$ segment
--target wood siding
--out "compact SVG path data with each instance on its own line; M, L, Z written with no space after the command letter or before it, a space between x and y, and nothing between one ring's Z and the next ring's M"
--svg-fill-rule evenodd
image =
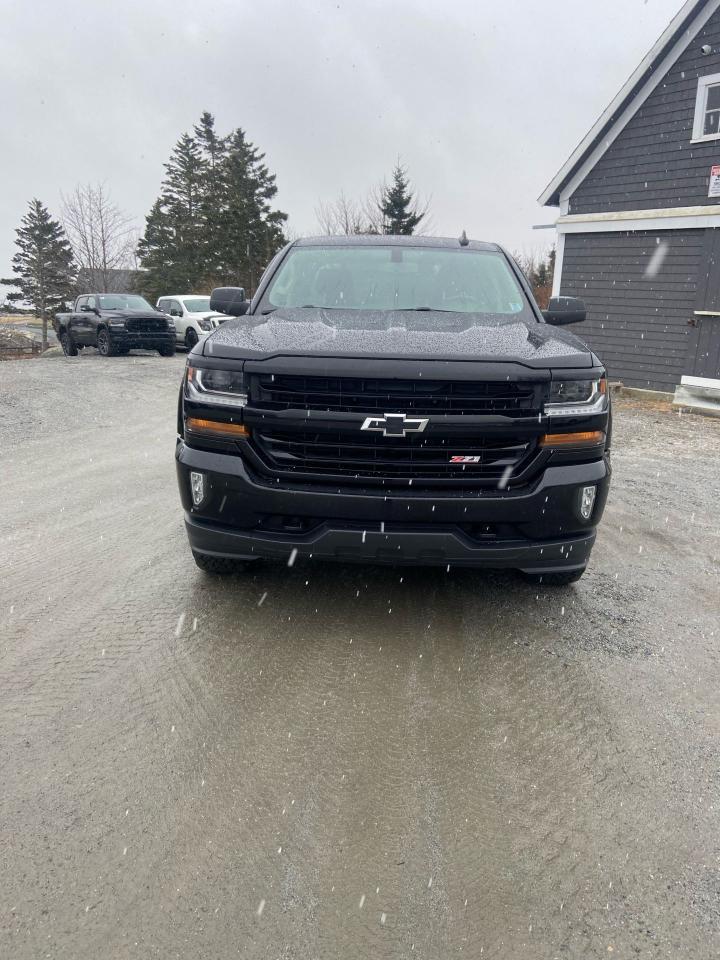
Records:
M715 14L683 53L664 79L572 195L569 212L574 214L626 210L720 204L720 198L707 198L710 166L720 163L720 140L697 144L691 143L698 78L720 72L720 11ZM703 44L710 44L714 51L706 56L701 54Z
M688 324L696 308L697 280L703 258L705 231L688 229L656 232L570 234L566 236L560 293L585 299L589 320L571 329L595 351L607 367L611 379L622 381L625 385L672 392L688 368L688 351L693 343L693 328ZM652 257L657 269L653 276Z

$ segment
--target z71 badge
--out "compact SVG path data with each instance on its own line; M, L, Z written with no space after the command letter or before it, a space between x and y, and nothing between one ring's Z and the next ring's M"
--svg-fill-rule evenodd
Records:
M450 458L450 463L465 464L475 464L481 462L481 456L454 456Z

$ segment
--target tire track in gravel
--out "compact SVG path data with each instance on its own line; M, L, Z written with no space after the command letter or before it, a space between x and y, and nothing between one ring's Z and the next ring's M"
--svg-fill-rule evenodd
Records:
M54 407L37 411L38 436L28 441L0 418L12 442L12 482L26 503L9 494L0 529L10 601L0 604L0 663L5 683L0 716L4 784L0 802L0 950L22 959L49 954L56 958L211 956L325 958L609 956L709 958L717 952L717 803L718 665L710 481L718 458L695 467L715 427L648 426L648 418L619 409L615 487L591 569L578 586L558 591L531 588L509 575L300 564L259 567L243 578L219 581L201 577L188 555L176 500L171 441L180 362L94 363L89 357L74 365L33 362L5 379L34 407L40 390ZM82 502L82 513L67 512L67 488ZM49 458L58 464L54 476L37 468ZM67 581L82 557L80 584ZM669 577L678 562L688 579Z

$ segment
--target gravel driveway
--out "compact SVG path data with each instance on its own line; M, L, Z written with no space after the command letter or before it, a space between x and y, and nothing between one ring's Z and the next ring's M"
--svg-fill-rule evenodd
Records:
M720 422L618 402L611 498L588 575L575 587L539 591L509 574L302 564L262 567L232 581L205 579L192 563L181 520L173 463L176 395L184 357L133 356L107 360L96 356L2 364L0 387L0 584L0 956L11 958L161 958L327 960L406 958L711 958L720 955L720 510Z

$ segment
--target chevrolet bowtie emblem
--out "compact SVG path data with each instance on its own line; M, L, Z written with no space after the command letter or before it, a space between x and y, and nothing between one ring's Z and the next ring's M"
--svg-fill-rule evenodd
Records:
M418 433L424 431L430 418L411 418L402 413L387 413L383 416L369 417L362 423L361 430L382 432L384 436L403 437L408 433Z

